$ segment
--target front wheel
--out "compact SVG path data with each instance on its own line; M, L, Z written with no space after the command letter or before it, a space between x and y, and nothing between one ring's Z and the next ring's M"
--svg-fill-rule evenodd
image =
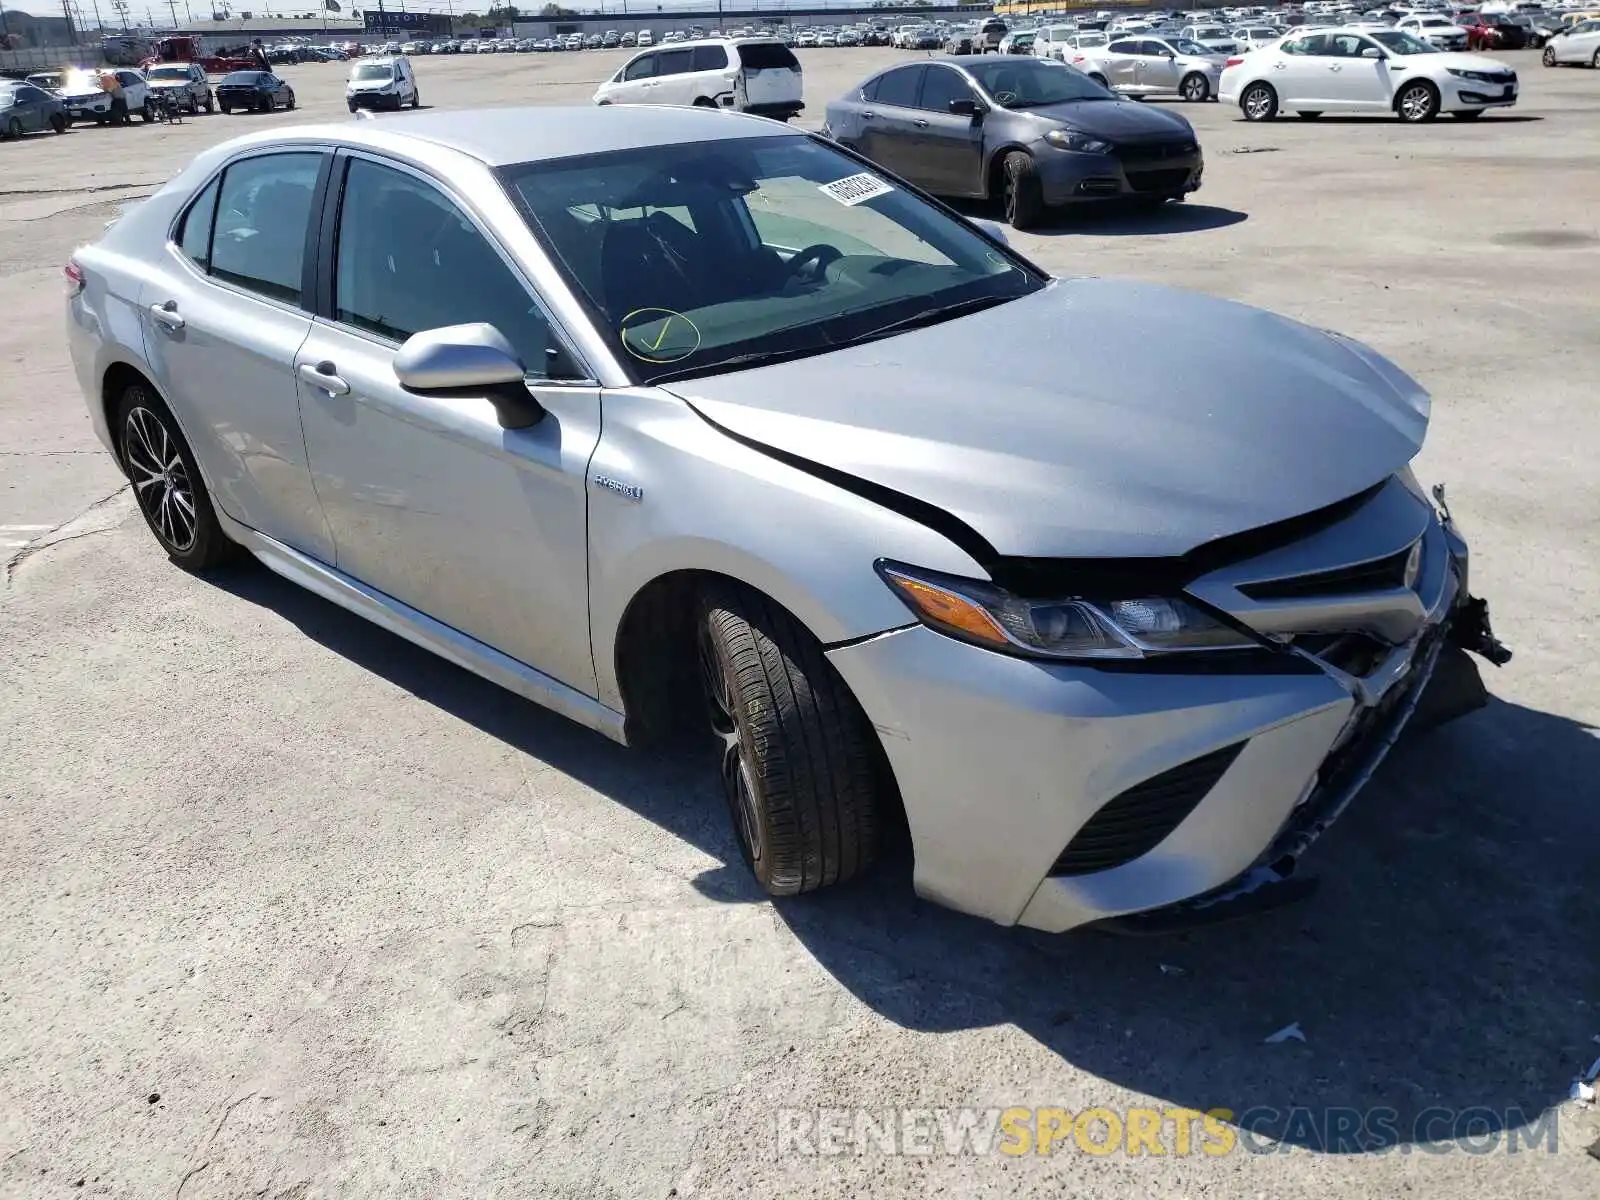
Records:
M1396 98L1396 110L1401 120L1408 123L1420 123L1432 121L1437 117L1440 105L1439 95L1431 84L1419 81L1405 86Z
M291 111L295 109L296 105L296 99L294 94L291 90L287 96L285 104L286 110Z
M1184 77L1180 85L1180 95L1183 100L1190 102L1202 102L1208 99L1210 90L1208 82L1205 76L1196 71Z
M149 100L147 100L140 110L140 116L144 123L151 123L155 121L156 114Z
M414 91L411 100L411 106L414 110L420 107L420 91Z
M224 103L220 105L220 112L225 115L231 114L232 109L230 105Z
M721 779L742 857L769 895L793 895L847 880L871 867L879 849L884 778L875 733L861 709L810 633L774 602L735 584L711 587L703 598L698 634L700 671L720 762Z
M142 383L129 386L119 399L115 424L122 464L133 487L135 498L153 534L175 563L189 570L205 570L239 557L239 547L223 533L192 455L167 407Z
M1549 68L1554 68L1557 64L1556 55L1554 47L1546 46L1543 51L1541 58L1542 66Z
M1023 230L1036 226L1042 216L1044 208L1041 186L1034 161L1026 152L1014 151L1006 156L1003 165L1003 199L1005 218L1014 229Z
M57 134L63 134L69 125L64 115L60 113L55 113L51 115L49 123L53 132Z
M212 114L215 106L214 97L212 93L208 90L204 98L203 105L204 111L208 114Z
M1240 98L1241 110L1247 121L1263 122L1272 120L1277 114L1279 107L1278 97L1272 87L1264 83L1256 83L1249 86Z

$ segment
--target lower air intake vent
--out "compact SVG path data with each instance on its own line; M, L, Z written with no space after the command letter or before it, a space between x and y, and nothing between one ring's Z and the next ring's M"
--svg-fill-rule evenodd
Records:
M1119 794L1093 815L1059 856L1050 872L1052 876L1076 876L1115 868L1146 854L1168 836L1200 803L1246 746L1242 741L1174 767Z

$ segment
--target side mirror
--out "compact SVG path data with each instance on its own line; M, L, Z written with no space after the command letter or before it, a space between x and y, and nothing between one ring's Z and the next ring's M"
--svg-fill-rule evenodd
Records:
M1363 58L1377 60L1385 57L1382 51L1376 47L1367 47L1362 50L1361 55Z
M976 99L971 97L953 98L948 103L949 113L959 116L977 117L980 111Z
M421 331L408 339L394 357L393 368L402 387L417 394L439 396L485 396L494 406L503 429L532 427L543 415L543 409L526 389L524 367L509 342L492 324L473 323Z
M1163 57L1169 60L1175 59L1175 54L1171 49L1163 51Z
M993 240L1009 247L1009 239L1004 226L991 220L978 218L972 222Z

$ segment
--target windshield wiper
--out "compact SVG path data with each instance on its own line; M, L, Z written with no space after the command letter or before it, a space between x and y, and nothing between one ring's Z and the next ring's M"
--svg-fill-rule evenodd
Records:
M928 326L959 316L983 310L1019 298L1016 296L981 296L925 309L850 339L841 345L857 345L905 331Z
M814 355L838 347L834 344L824 341L815 344L782 350L751 352L718 359L695 366L688 366L650 376L644 381L647 386L654 386L679 379L728 370L733 370L762 365L772 365Z

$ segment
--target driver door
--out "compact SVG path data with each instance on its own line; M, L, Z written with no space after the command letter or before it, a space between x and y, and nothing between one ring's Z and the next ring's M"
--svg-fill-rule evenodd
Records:
M1363 57L1363 51L1379 49L1374 42L1351 33L1329 35L1329 55L1326 60L1331 81L1328 91L1330 98L1336 101L1338 110L1353 112L1383 112L1389 108L1391 87L1388 63L1380 51L1378 57L1371 58Z
M922 185L936 194L970 196L981 195L983 167L983 126L981 118L971 114L953 114L949 104L956 99L976 102L977 97L965 78L952 67L929 63L924 72L919 101L920 117L914 124L917 132L913 145L927 181Z
M332 285L295 360L306 452L342 573L586 694L594 695L595 679L588 638L586 472L600 429L599 387L585 378L540 301L468 210L429 178L358 154L340 153L329 191L341 196L335 229L325 230L320 247L322 278ZM527 389L545 411L529 428L502 429L490 399L476 396L419 396L399 386L392 359L406 338L425 329L476 321L490 322L512 343L528 372Z
M1148 94L1163 93L1176 93L1179 83L1179 71L1174 51L1164 43L1156 40L1142 40L1139 44L1141 52L1138 61L1137 78L1143 92Z

